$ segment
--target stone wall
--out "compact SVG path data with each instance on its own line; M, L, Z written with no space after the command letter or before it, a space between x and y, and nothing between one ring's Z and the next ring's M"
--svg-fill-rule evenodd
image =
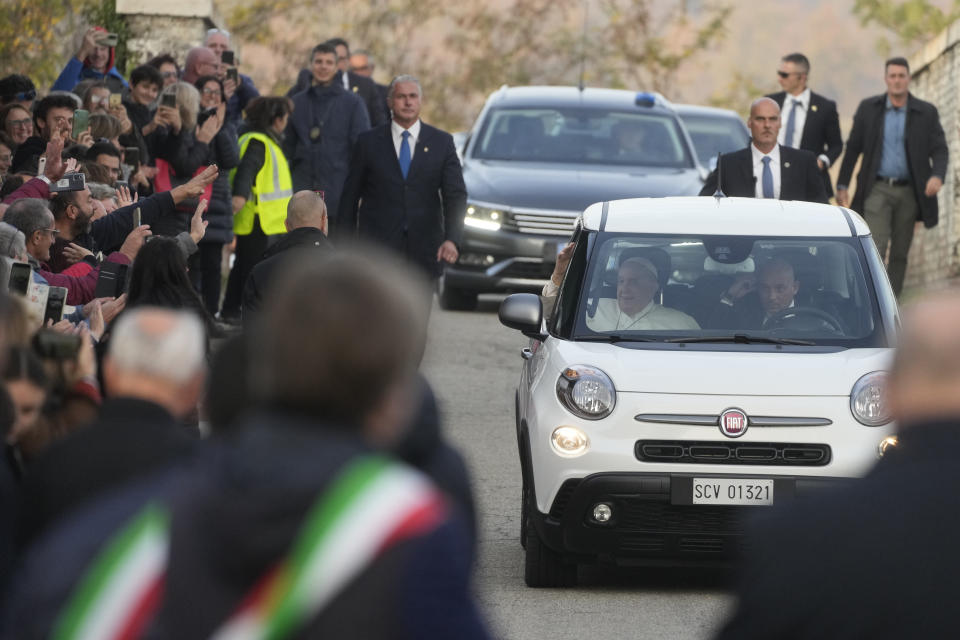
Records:
M905 289L906 297L925 290L960 284L960 228L956 216L960 209L960 86L960 20L932 41L910 60L912 73L911 93L934 104L938 109L950 151L950 160L944 185L939 196L940 217L938 226L928 230L919 225L912 245Z
M172 53L181 65L187 50L202 43L209 28L224 26L224 21L214 7L212 0L116 0L117 13L125 16L132 34L127 44L130 57L129 69L161 53Z

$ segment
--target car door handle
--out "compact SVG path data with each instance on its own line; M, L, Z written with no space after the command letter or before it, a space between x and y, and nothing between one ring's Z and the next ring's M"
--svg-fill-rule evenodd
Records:
M529 360L533 357L534 353L530 348L522 348L520 352L523 360Z

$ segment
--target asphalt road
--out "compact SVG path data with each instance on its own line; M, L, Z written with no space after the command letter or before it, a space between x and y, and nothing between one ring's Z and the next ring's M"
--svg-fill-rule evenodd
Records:
M521 362L518 351L527 343L521 335L500 325L496 313L500 298L482 296L480 310L472 313L445 312L434 306L424 369L439 398L447 436L465 454L473 476L479 519L479 555L476 576L477 593L495 635L506 640L630 638L709 638L724 618L732 601L727 586L731 581L730 571L697 569L581 569L579 587L571 589L530 589L523 584L523 552L519 543L520 479L515 436L513 398Z

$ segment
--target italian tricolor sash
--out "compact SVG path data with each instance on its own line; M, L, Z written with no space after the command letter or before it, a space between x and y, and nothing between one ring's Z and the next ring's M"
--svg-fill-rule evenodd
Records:
M444 502L440 495L423 476L380 457L371 456L360 459L347 467L311 510L287 557L259 583L234 614L212 637L216 640L274 640L286 637L310 620L382 552L397 542L435 528L445 517Z
M55 626L52 636L55 640L67 640L96 638L100 640L128 640L139 637L145 623L149 621L159 602L162 590L169 544L168 532L169 520L167 512L157 505L149 505L107 543L78 584Z

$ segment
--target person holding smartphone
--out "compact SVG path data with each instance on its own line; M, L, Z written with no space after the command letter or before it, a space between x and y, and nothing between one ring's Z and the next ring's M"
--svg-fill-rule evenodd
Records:
M213 28L208 30L205 42L205 46L216 54L220 59L219 76L223 83L226 105L226 120L238 125L248 104L260 94L253 81L249 76L239 73L237 68L235 55L230 46L230 33L223 29Z
M233 215L231 207L230 170L239 165L239 148L235 126L224 115L226 111L224 85L217 76L209 75L198 79L195 84L200 93L201 112L198 121L201 130L198 136L202 139L203 128L208 118L224 118L220 129L208 144L210 153L207 162L221 168L220 176L213 182L210 202L204 217L209 223L205 236L198 246L198 251L189 258L189 276L200 295L209 314L214 315L218 312L222 280L221 268L223 246L233 240Z
M122 93L127 86L127 82L115 67L116 34L111 34L102 27L96 26L87 30L74 57L70 59L52 87L53 91L71 91L83 79L104 80L112 93Z

